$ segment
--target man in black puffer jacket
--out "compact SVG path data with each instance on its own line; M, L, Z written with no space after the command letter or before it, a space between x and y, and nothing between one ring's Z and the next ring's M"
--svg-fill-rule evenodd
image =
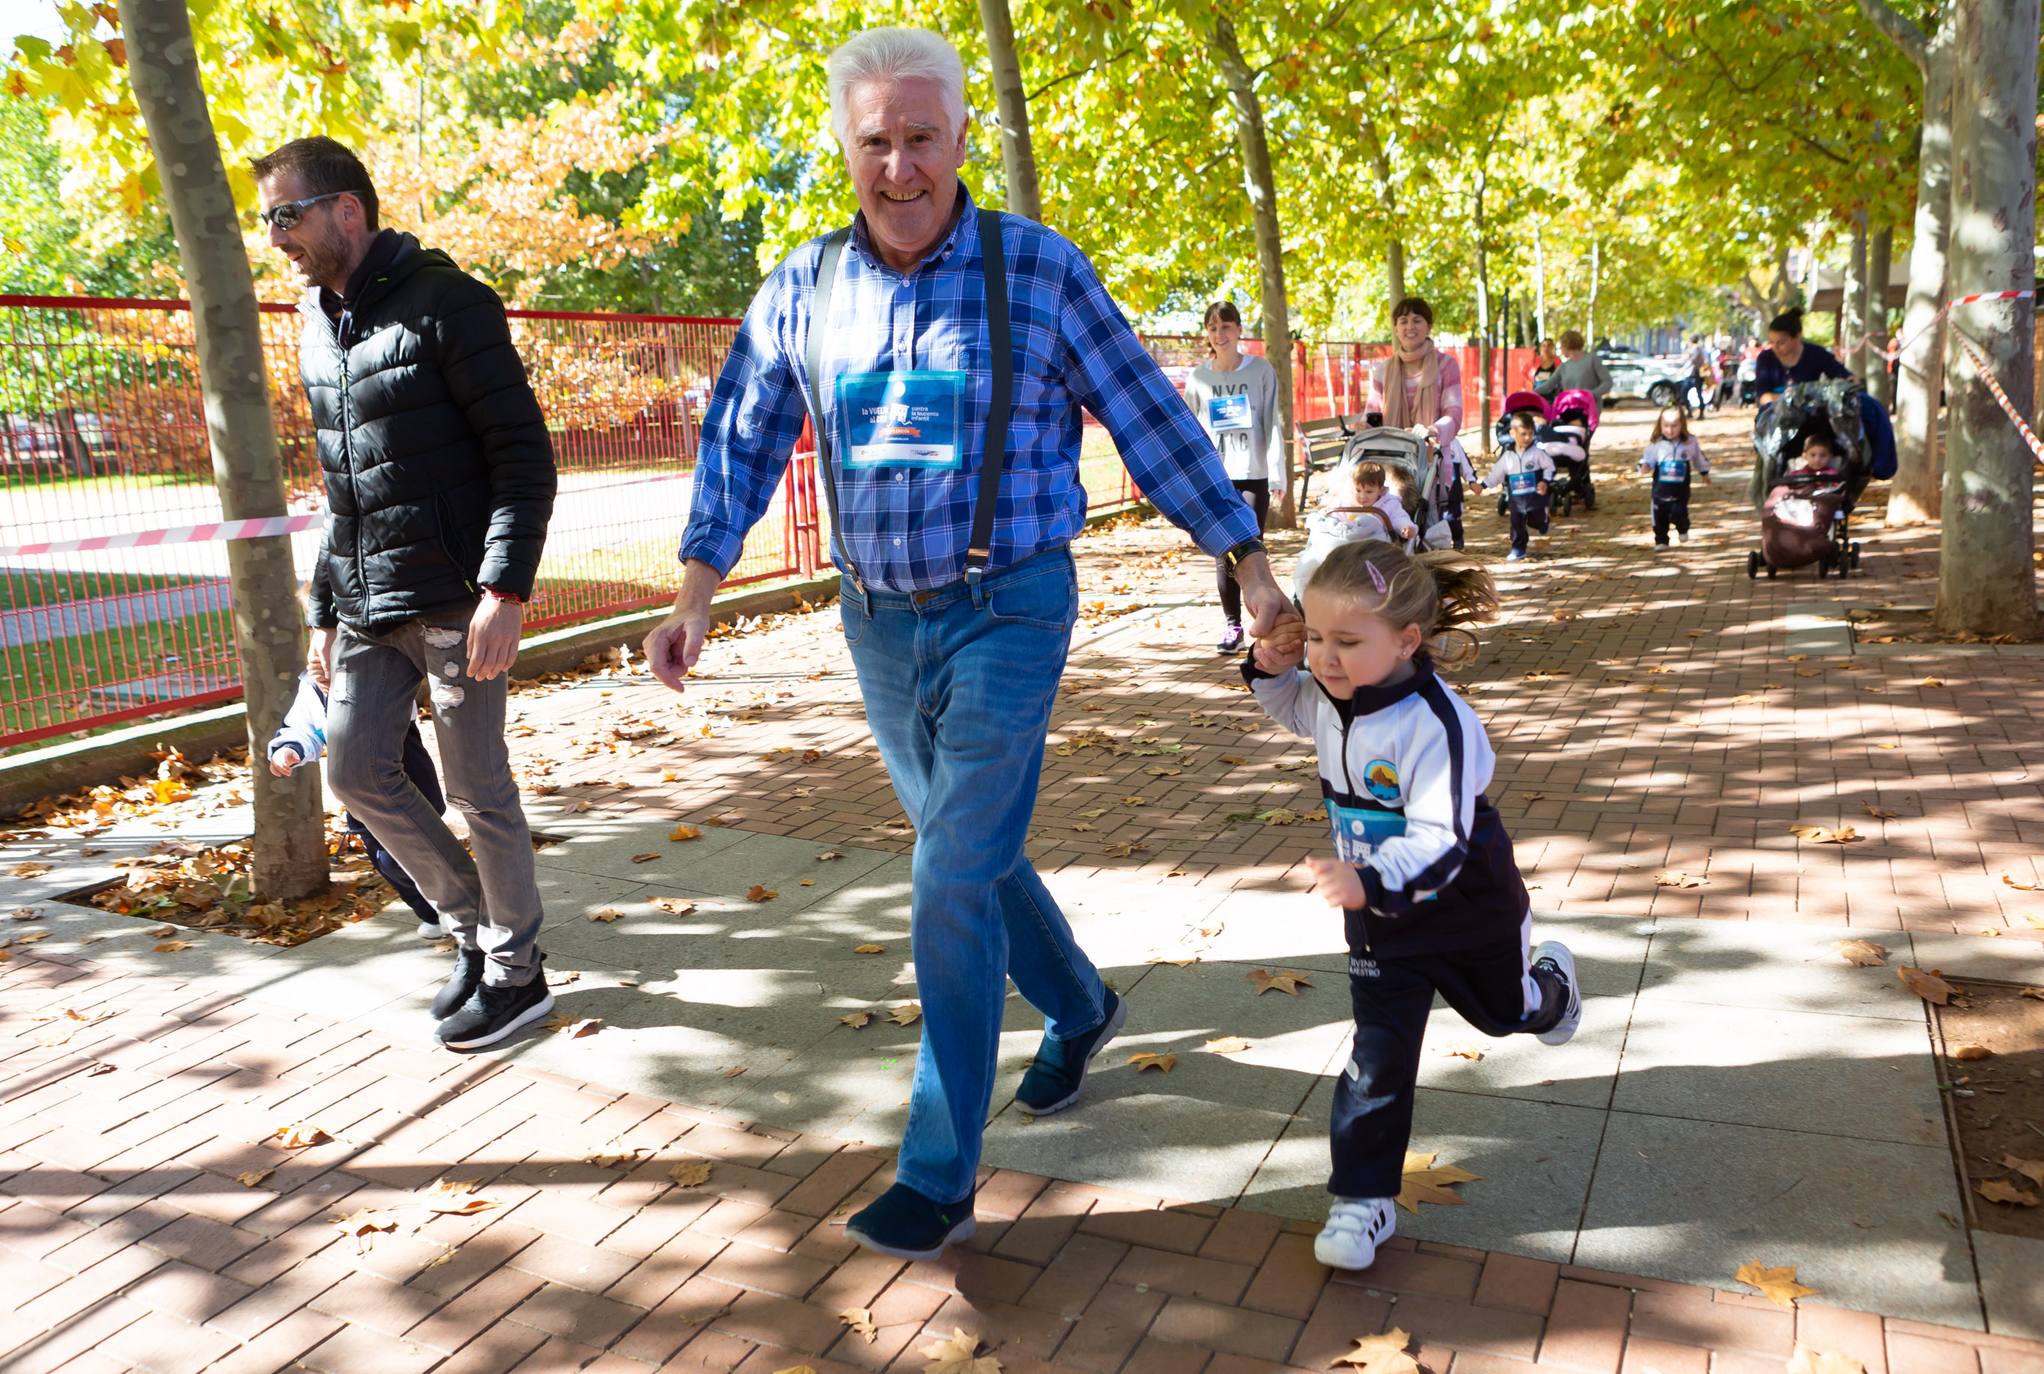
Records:
M294 140L252 164L270 240L305 278L300 367L315 423L329 512L311 583L308 671L329 694L328 767L333 793L381 838L457 939L456 968L433 1004L442 1043L461 1050L497 1043L552 1009L535 941L542 921L530 837L503 739L509 670L518 650L524 602L532 590L557 486L552 445L497 296L442 254L377 223L376 192L359 158L333 139ZM426 679L449 798L467 817L473 858L401 768L401 753L419 682Z

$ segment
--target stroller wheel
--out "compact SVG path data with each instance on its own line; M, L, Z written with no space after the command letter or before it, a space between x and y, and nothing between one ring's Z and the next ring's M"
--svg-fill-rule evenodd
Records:
M1756 578L1762 562L1761 556L1757 551L1749 552L1747 568L1749 580Z

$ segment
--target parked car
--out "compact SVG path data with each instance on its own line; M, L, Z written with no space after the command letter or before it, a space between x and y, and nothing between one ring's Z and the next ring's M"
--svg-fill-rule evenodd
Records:
M1626 399L1643 400L1656 407L1665 407L1680 402L1689 374L1689 366L1685 356L1659 357L1638 354L1627 350L1606 352L1602 357L1615 383L1607 400L1613 402Z

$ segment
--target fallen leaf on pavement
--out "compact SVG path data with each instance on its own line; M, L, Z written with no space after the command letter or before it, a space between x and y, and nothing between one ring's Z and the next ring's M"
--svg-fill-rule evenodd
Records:
M1258 969L1251 972L1248 976L1259 996L1274 989L1296 997L1299 986L1312 986L1311 981L1305 974L1294 971L1282 971L1274 974L1262 969Z
M696 903L682 898L667 897L654 899L651 904L658 909L673 915L684 916L694 914L697 909Z
M613 923L621 919L624 913L616 909L607 907L589 913L588 918L591 922L602 923Z
M546 1029L566 1035L570 1038L583 1038L596 1032L604 1024L601 1017L575 1018L562 1013L556 1013L549 1017L545 1025Z
M1757 1261L1748 1261L1740 1266L1733 1275L1734 1281L1756 1288L1767 1298L1784 1307L1793 1307L1797 1298L1815 1294L1819 1291L1796 1282L1795 1266L1766 1266Z
M1872 967L1886 964L1890 951L1884 946L1866 939L1852 939L1836 942L1835 947L1846 962L1854 967Z
M849 1013L838 1018L840 1022L856 1030L862 1029L872 1021L873 1013L866 1010L860 1010Z
M148 929L146 933L152 936L161 937L172 936L177 933L178 927L167 924L161 924Z
M1984 1060L1994 1057L1994 1051L1983 1045L1975 1044L1968 1044L1957 1047L1950 1056L1957 1062L1972 1062Z
M674 842L684 842L699 839L702 831L697 827L685 824L678 824L670 833L669 839Z
M474 1191L481 1185L479 1180L443 1180L438 1181L427 1190L422 1202L428 1212L461 1216L474 1214L493 1209L501 1205L497 1200L480 1195Z
M1137 1072L1154 1069L1167 1074L1176 1066L1177 1055L1145 1052L1139 1052L1129 1056L1126 1062L1136 1068Z
M1878 820L1888 820L1898 818L1899 813L1873 804L1863 802L1862 809L1869 816ZM1843 1357L1826 1357L1830 1358L1845 1358Z
M921 1019L922 1011L919 1003L905 1003L896 1006L888 1014L887 1019L896 1024L907 1027Z
M654 861L661 857L657 852L646 852L631 856L631 862L635 864L642 864Z
M253 1188L259 1185L274 1172L274 1167L245 1171L236 1175L237 1181L245 1187Z
M1848 1356L1829 1352L1820 1352L1798 1343L1786 1368L1786 1374L1865 1374L1864 1367L1860 1362Z
M853 952L857 954L867 955L885 953L885 947L874 942L855 946Z
M2001 1204L2032 1208L2040 1205L2040 1195L2011 1184L2005 1180L1997 1179L1981 1183L1976 1189L1977 1193L1988 1200Z
M1473 1062L1480 1061L1484 1058L1484 1051L1476 1048L1463 1046L1465 1047L1448 1047L1442 1051L1446 1056L1468 1060Z
M1862 839L1851 826L1841 826L1834 829L1805 823L1792 825L1789 830L1800 839L1813 844L1824 844L1828 843L1845 844L1857 842Z
M812 1365L804 1364L786 1367L772 1371L772 1374L817 1374Z
M670 1178L682 1188L693 1188L705 1184L711 1177L714 1165L710 1162L689 1162L675 1164L669 1171Z
M2044 1160L2028 1159L2006 1153L2002 1158L2003 1165L2040 1185L2044 1185Z
M368 1249L365 1241L375 1232L396 1232L400 1219L393 1213L385 1210L365 1208L352 1213L333 1216L330 1220L343 1234L357 1239L358 1252Z
M815 857L817 861L825 862L840 860L843 856L841 852L833 850L828 850L818 853Z
M1002 1366L990 1356L979 1356L980 1340L955 1326L951 1338L919 1346L918 1353L931 1361L924 1368L924 1374L1001 1374Z
M2009 873L2004 873L2001 878L2002 882L2012 888L2023 891L2033 891L2038 889L2039 885L2037 881L2031 880L2019 879Z
M1395 1328L1388 1332L1371 1336L1354 1338L1354 1349L1333 1359L1328 1367L1347 1366L1367 1374L1419 1374L1420 1367L1416 1359L1406 1351L1412 1337L1402 1329Z
M1452 1165L1436 1165L1437 1154L1407 1151L1403 1165L1400 1191L1396 1199L1397 1205L1416 1214L1421 1203L1441 1205L1465 1205L1466 1199L1449 1190L1451 1185L1480 1180L1478 1176Z
M153 952L173 953L182 951L192 947L192 942L184 940L165 940L153 945Z
M10 875L23 878L40 876L51 871L51 865L46 863L32 862L22 862L14 865L9 871Z
M37 912L37 908L24 906L13 909L8 913L8 918L15 921L25 921L35 919Z
M739 1065L724 1069L721 1076L727 1079L733 1079L747 1072L747 1066Z
M774 899L779 895L777 890L770 889L760 884L753 884L746 894L747 900L756 903L762 903Z
M334 1137L317 1125L307 1122L302 1122L280 1128L274 1132L272 1138L278 1147L284 1149L299 1149L330 1142Z
M1706 876L1674 872L1656 873L1654 880L1657 886L1673 888L1697 888L1707 885L1709 880Z
M1251 1047L1251 1042L1241 1037L1222 1037L1205 1042L1201 1049L1205 1052L1221 1055L1240 1053Z
M1908 966L1897 966L1898 979L1923 1000L1939 1005L1947 1005L1959 990L1935 973Z
M858 1307L843 1309L837 1314L839 1321L870 1344L874 1343L877 1338L877 1328L870 1309Z
M585 1158L585 1162L600 1168L629 1168L652 1154L651 1150L645 1147L635 1147L627 1151L599 1152Z

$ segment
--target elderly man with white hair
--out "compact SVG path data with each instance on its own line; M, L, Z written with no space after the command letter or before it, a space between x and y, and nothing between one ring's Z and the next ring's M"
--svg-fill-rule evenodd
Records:
M771 273L746 314L705 418L676 609L645 641L655 675L677 692L705 643L712 593L771 499L807 415L814 418L841 582L841 618L874 735L899 800L915 828L910 930L924 1029L894 1186L848 1222L853 1239L884 1254L923 1260L972 1234L976 1171L995 1073L1007 978L1045 1017L1044 1039L1016 1095L1025 1113L1054 1113L1077 1100L1090 1059L1121 1029L1128 1011L1087 957L1024 852L1048 727L1079 603L1070 541L1084 525L1086 498L1079 474L1083 406L1103 421L1146 497L1210 553L1232 558L1257 634L1292 612L1269 571L1254 515L1235 492L1213 448L1074 244L1030 220L978 209L957 177L968 147L962 63L949 42L924 29L871 29L843 44L826 62L834 125L860 205L853 225L800 247Z

